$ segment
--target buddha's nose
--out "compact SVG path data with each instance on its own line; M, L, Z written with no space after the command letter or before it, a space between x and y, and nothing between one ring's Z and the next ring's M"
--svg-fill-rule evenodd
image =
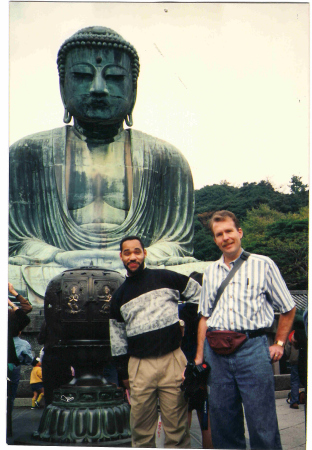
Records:
M100 73L96 73L92 84L90 90L91 93L103 95L107 95L108 93L108 91L105 79L103 77Z

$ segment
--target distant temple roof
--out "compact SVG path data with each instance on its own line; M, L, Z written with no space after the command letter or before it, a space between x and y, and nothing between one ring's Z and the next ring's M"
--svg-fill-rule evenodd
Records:
M290 290L290 293L292 297L296 304L297 309L300 310L305 310L308 305L308 291L306 290Z

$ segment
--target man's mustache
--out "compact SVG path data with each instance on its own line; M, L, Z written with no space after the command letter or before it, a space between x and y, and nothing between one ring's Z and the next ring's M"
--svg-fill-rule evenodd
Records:
M226 247L226 246L231 244L235 242L233 241L229 242L227 242L223 244L222 243L222 247Z

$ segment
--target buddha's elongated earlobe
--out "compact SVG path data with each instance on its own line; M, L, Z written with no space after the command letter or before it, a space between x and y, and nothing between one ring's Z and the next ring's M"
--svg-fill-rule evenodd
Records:
M131 127L133 126L133 122L132 113L129 114L125 117L125 121L127 125L127 126Z
M65 106L63 121L64 123L69 124L72 118L72 116L68 111L66 107Z

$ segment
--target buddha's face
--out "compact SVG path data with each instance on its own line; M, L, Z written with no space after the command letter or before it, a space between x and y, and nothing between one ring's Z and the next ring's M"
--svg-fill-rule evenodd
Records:
M110 124L122 122L128 113L130 115L134 102L134 94L130 59L128 55L122 51L110 49L96 48L77 48L69 51L66 58L65 71L65 80L64 85L61 89L63 101L69 113L77 119L83 122L103 122L103 124Z

